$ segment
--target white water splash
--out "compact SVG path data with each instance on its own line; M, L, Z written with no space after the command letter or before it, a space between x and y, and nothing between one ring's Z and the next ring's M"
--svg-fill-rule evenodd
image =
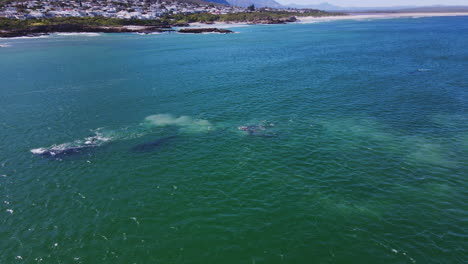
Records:
M136 217L130 217L131 220L135 221L135 222L139 227L140 224Z
M6 38L0 38L1 39L13 40L14 39L32 39L47 38L50 36L48 35L41 35L39 36L27 36Z
M136 33L134 34L141 35L160 35L164 33L158 32L149 32L147 33Z
M61 36L83 36L92 37L99 36L102 34L90 32L72 32L70 33L56 33L56 35Z

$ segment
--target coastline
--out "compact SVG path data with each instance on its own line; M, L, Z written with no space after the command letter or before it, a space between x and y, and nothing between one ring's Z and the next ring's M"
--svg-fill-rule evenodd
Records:
M83 35L90 34L96 35L100 33L136 33L140 35L149 35L160 34L166 32L178 32L190 29L196 34L209 32L206 30L214 30L223 31L228 28L247 27L245 26L268 24L303 24L349 20L363 20L386 19L409 18L440 17L468 16L468 12L426 12L424 13L372 13L368 14L354 13L348 13L347 15L333 16L296 16L294 21L290 21L278 23L273 23L233 22L222 22L218 21L211 23L194 22L179 26L175 25L171 27L148 26L130 25L115 27L110 27L102 26L98 27L86 26L66 25L35 27L29 30L17 31L16 32L0 31L0 39L34 38L43 37L52 34L72 35L83 34Z
M331 21L348 20L356 20L379 19L385 19L408 18L412 18L435 17L441 17L464 16L468 16L468 12L456 12L458 13L450 12L432 12L428 13L426 12L424 13L374 13L368 14L354 13L350 13L346 16L335 16L313 17L309 16L301 17L297 17L298 21L294 23L304 24L307 23L327 22Z
M431 13L426 12L422 13L372 13L368 14L354 13L349 13L343 16L319 16L321 17L312 16L296 17L298 21L286 23L289 24L303 24L310 23L327 22L345 20L356 20L379 19L386 19L409 18L438 17L468 16L468 12L429 12ZM215 27L228 28L244 27L248 26L257 25L261 25L261 23L257 24L254 24L246 22L235 22L231 23L225 22L214 22L213 24L209 24L197 22L193 23L189 23L190 27L207 28Z

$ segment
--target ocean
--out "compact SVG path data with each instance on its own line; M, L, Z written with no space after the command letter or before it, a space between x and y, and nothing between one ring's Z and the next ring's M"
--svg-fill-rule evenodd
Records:
M143 36L134 34L65 34L33 39L0 39L0 263L250 263L467 263L468 197L468 17L430 17L356 21L352 20L308 24L262 25L232 28L238 34L164 34Z

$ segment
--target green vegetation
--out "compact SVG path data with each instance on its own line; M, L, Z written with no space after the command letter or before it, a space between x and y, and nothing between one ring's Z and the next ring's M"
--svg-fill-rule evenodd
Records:
M295 16L299 17L300 16L317 16L317 17L321 16L342 15L338 13L332 13L316 10L312 10L304 13L295 12L277 11L267 11L235 13L231 13L223 15L220 19L220 21L229 22L250 22L260 20L267 20L285 18Z
M16 30L25 29L32 26L48 25L71 24L79 25L96 26L118 26L131 25L154 26L163 26L168 24L160 20L148 20L126 19L121 19L98 17L67 17L65 18L57 18L35 19L28 19L24 20L16 19L0 18L0 30Z
M293 16L314 16L318 17L322 16L345 15L341 13L333 13L317 10L310 10L307 12L301 13L297 12L275 11L242 12L238 13L220 14L221 15L207 13L189 14L185 14L167 15L161 19L170 23L175 20L177 23L208 22L213 22L217 21L224 22L252 22L262 20L275 20L283 18L287 18Z
M55 18L33 19L22 20L16 19L0 18L0 30L22 30L32 26L70 24L88 26L118 26L131 25L154 26L169 26L178 23L190 23L197 22L210 23L218 21L223 22L253 22L261 20L276 20L281 18L285 18L293 16L320 16L343 15L339 13L332 13L315 10L309 12L301 13L281 11L266 11L248 12L224 14L196 13L198 14L179 14L167 15L157 20L120 19L100 17L77 17Z
M200 13L196 14L181 14L165 15L161 20L166 21L171 24L174 23L190 23L197 22L208 23L218 21L220 21L221 15L217 15L208 13Z

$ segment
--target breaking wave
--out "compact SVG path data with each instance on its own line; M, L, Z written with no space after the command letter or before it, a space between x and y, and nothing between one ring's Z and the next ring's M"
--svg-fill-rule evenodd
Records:
M16 37L0 38L1 39L13 40L14 39L32 39L47 38L50 36L48 35L40 35L38 36L26 36Z
M88 36L90 37L99 36L102 34L90 32L71 32L69 33L56 33L56 35L61 36Z
M148 33L136 33L134 34L141 35L159 35L164 33L158 32L150 32Z

